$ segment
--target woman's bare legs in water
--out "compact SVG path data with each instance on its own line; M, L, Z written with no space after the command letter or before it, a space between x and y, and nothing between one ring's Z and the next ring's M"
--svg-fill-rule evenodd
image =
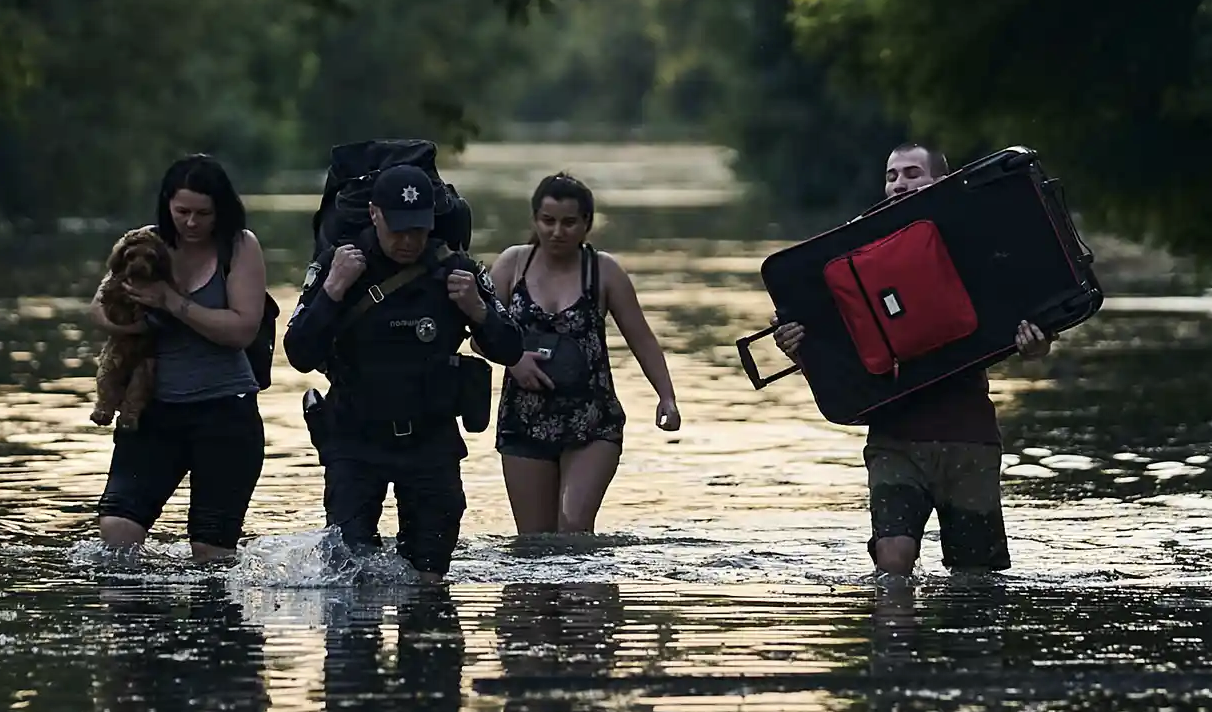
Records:
M548 460L527 458L502 454L503 473L518 535L554 532L558 531L558 510L560 487L560 472L559 463Z
M596 441L586 446L564 453L559 462L508 456L502 456L504 476L518 534L549 533L593 533L596 519L607 490L617 470L621 455L621 445L606 441Z
M99 520L100 535L104 544L112 548L125 548L143 544L148 533L137 523L122 517L110 516L101 516ZM191 552L194 563L204 563L234 556L236 551L198 542L191 542Z
M607 490L617 470L621 454L621 445L606 441L595 441L584 447L564 453L560 462L561 473L559 499L559 532L564 533L593 533L596 518L604 499Z

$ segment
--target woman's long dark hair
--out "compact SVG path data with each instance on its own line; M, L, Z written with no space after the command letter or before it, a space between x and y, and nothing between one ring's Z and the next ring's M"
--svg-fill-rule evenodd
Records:
M593 192L582 182L566 172L561 172L541 179L531 198L532 219L535 217L545 198L550 198L557 201L569 199L575 200L581 213L587 224L587 233L592 227L595 209ZM538 236L532 231L529 241L530 245L538 245Z
M184 189L209 196L213 201L215 212L213 235L217 247L229 256L233 253L236 241L243 237L246 226L246 210L227 173L220 163L208 154L192 154L176 161L167 169L162 180L157 204L157 226L160 237L171 247L176 247L179 236L170 210L170 201L177 192Z

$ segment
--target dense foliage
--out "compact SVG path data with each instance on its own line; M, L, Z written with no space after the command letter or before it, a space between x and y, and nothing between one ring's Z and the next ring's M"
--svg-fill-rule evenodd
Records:
M564 126L569 140L689 140L722 143L737 149L737 173L755 187L755 195L783 214L849 215L878 197L882 160L891 146L909 137L937 142L958 164L990 148L1021 143L1037 147L1070 187L1071 200L1084 216L1132 237L1151 237L1185 251L1211 254L1212 176L1201 163L1211 152L1212 3L1194 0L1112 5L1087 1L1006 0L958 6L949 0L462 0L265 0L237 4L224 0L11 0L0 12L0 217L43 225L56 217L106 215L144 200L165 162L182 151L211 151L232 165L247 189L273 187L272 177L322 168L331 144L374 136L427 135L456 151L469 137L490 140L522 136L524 126Z

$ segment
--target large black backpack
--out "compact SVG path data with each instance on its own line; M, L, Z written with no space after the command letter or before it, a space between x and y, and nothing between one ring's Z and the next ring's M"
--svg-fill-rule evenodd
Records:
M376 139L333 147L320 206L313 216L313 262L328 248L352 240L371 225L369 202L374 181L382 171L398 165L411 165L421 169L430 177L435 193L435 218L434 237L439 238L453 251L466 251L470 248L471 226L471 208L452 186L443 181L436 167L437 147L434 142L421 139Z

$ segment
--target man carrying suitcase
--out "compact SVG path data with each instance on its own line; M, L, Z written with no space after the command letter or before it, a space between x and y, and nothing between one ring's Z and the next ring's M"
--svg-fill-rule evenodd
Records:
M944 566L952 571L987 572L1011 568L1003 518L1000 492L1002 441L995 408L989 397L989 382L985 370L972 370L951 377L871 413L864 458L868 471L872 533L867 550L880 572L909 576L918 557L925 526L933 510L938 512ZM947 159L942 153L919 144L904 144L891 151L886 164L885 193L889 197L930 184L948 173ZM1024 359L1040 359L1050 352L1051 342L1036 325L1021 322L1015 341ZM806 333L801 323L780 324L773 335L778 346L793 362Z

